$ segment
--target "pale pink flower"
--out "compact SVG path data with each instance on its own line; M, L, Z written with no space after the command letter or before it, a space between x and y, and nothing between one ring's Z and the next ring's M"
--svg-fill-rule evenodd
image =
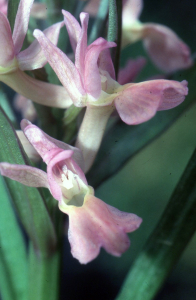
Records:
M122 20L123 20L122 27L122 45L123 47L127 45L135 42L142 39L145 47L150 57L155 64L158 68L165 72L173 72L180 69L185 69L189 67L193 64L190 54L190 50L188 46L169 28L163 25L152 23L140 23L139 18L140 14L143 8L143 0L124 0Z
M34 35L38 40L46 56L49 63L54 70L67 91L75 106L82 107L87 105L87 110L80 129L76 145L82 150L86 164L86 171L90 168L100 145L107 121L115 106L120 117L124 122L130 125L139 124L148 120L153 117L158 110L169 109L179 105L184 99L188 92L186 81L181 82L165 80L154 80L138 83L133 83L121 85L115 80L115 75L114 68L110 54L109 48L117 46L114 42L109 42L100 37L87 47L87 41L88 13L80 13L81 25L78 22L69 12L63 11L65 23L73 50L75 54L75 64L59 49L53 44L49 40L40 30L35 30Z
M101 246L112 255L119 256L128 249L130 242L126 233L136 230L140 225L143 220L134 214L122 212L115 208L108 205L94 196L94 190L88 184L83 171L84 163L82 155L80 150L50 137L37 127L26 120L22 120L21 126L26 137L47 165L47 173L43 171L33 167L25 165L14 165L7 163L0 163L0 168L1 174L28 186L37 187L45 187L49 189L54 198L58 201L59 209L69 216L69 224L68 237L70 242L72 255L82 263L86 264L98 256Z
M184 81L181 83L175 81L163 80L146 81L141 83L121 85L115 80L115 73L109 50L110 47L115 47L116 43L109 42L100 37L87 47L87 36L88 14L80 13L82 28L77 21L69 12L63 11L65 22L73 49L75 53L75 64L59 49L53 44L49 40L40 30L35 30L34 35L38 40L46 56L48 61L56 73L62 83L68 92L74 104L79 107L86 106L108 106L114 103L119 114L124 122L124 114L120 107L127 105L127 113L126 122L128 125L141 123L153 117L157 110L163 109L169 109L179 105L187 94L187 83ZM167 101L169 97L171 101ZM137 112L138 106L139 114Z
M9 22L6 16L0 11L0 38L1 42L0 55L0 80L10 86L17 92L27 98L29 98L33 101L43 104L47 103L50 106L54 106L54 97L61 107L66 107L70 106L71 102L66 92L62 87L38 81L26 75L23 71L27 70L31 70L43 67L47 62L47 61L37 40L34 40L32 44L26 49L22 51L21 50L28 27L29 18L33 0L21 0L18 9L12 34ZM58 40L60 29L64 24L60 22L51 26L44 31L49 40L56 45Z

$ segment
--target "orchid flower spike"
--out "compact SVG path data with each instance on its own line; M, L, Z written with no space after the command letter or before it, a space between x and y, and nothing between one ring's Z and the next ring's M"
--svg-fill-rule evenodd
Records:
M1 174L28 186L37 187L45 187L49 189L53 197L58 201L59 209L69 216L69 225L68 236L71 247L72 255L84 265L98 256L101 247L105 248L106 251L115 256L119 256L128 249L130 242L126 233L136 230L140 225L143 220L134 214L122 212L115 208L108 205L94 196L94 190L88 184L83 171L84 163L82 155L80 150L50 137L37 127L26 120L21 121L21 127L26 137L42 158L47 165L47 173L39 169L25 165L15 165L7 163L0 163L0 170Z
M165 26L159 24L151 23L147 23L143 24L139 21L139 17L141 12L143 8L143 0L124 0L122 20L123 35L122 36L122 46L124 47L127 45L135 42L142 39L145 47L150 57L156 66L161 70L167 73L173 72L180 69L185 69L191 66L193 62L190 56L190 50L188 46L169 28Z
M43 67L47 62L47 61L37 40L34 40L32 44L26 49L22 51L21 50L28 27L30 12L34 0L20 0L13 31L13 36L12 34L9 22L5 14L0 11L0 38L1 42L0 55L0 80L8 85L20 94L27 98L29 98L33 101L46 105L46 101L49 106L55 106L54 99L56 98L59 105L66 108L72 104L71 100L64 89L62 87L42 82L41 82L26 75L23 71L37 69ZM58 40L60 29L63 25L62 21L51 26L44 31L45 35L56 45Z
M86 167L85 171L88 171L93 162L100 145L108 119L115 106L123 122L130 125L139 124L148 120L153 117L158 110L169 109L179 105L184 99L188 92L186 81L181 82L165 80L153 80L135 84L133 83L121 85L115 80L115 75L114 68L110 54L109 48L117 46L114 42L109 42L100 37L87 47L87 39L88 13L80 13L81 27L78 22L69 12L63 11L65 23L73 50L75 54L75 64L59 49L53 44L49 40L44 33L39 30L34 30L34 35L38 40L44 52L49 63L54 70L70 96L75 106L81 107L87 106L86 113L81 126L76 144L82 151L84 156Z

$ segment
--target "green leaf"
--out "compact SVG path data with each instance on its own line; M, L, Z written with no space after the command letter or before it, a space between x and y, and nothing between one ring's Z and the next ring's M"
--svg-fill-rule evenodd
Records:
M30 187L25 186L15 181L8 178L4 178L6 182L15 205L20 217L22 223L27 233L32 241L35 248L38 252L41 251L43 255L52 252L55 246L56 242L56 236L53 224L49 215L45 202L38 189ZM24 164L28 162L27 158L11 125L2 110L0 110L0 161L8 162L14 164Z
M196 216L196 187L195 183L196 173L196 150L195 150L168 204L158 224L146 244L143 250L136 260L123 285L117 300L131 299L138 300L149 300L153 299L174 265L175 265L183 251L195 232L196 228L196 224L195 220Z
M0 213L0 288L2 295L3 300L26 300L27 271L27 257L25 243L19 226L12 206L10 201L10 197L2 176L0 176L0 190L1 198L0 202L1 206Z
M99 185L105 180L117 172L126 162L129 159L168 128L189 106L196 99L196 88L195 84L196 80L196 63L193 67L185 71L179 72L171 79L178 80L182 80L186 79L188 81L189 93L184 102L176 108L166 111L160 111L149 121L139 125L133 126L129 126L119 120L113 127L109 129L104 138L101 147L94 165L88 174L89 182L93 187L97 187Z

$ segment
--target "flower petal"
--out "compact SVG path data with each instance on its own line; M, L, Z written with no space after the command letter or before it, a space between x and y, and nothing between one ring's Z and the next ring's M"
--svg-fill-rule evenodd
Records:
M0 67L5 67L9 66L9 62L11 62L14 58L14 47L12 38L12 34L9 22L8 22L7 18L4 14L0 12L0 39L1 43L0 54Z
M76 48L79 38L79 37L81 33L81 27L77 20L76 20L72 14L67 11L63 10L62 11L62 12L64 16L64 20L68 33L71 45L74 52L75 52Z
M102 70L103 70L107 71L112 79L115 79L116 75L115 77L115 72L113 63L111 57L110 50L108 49L106 49L102 51L99 56L98 63L98 67Z
M98 64L98 59L101 52L102 51L108 48L115 47L117 46L114 42L109 42L102 38L98 38L98 39L88 46L86 51L85 62L84 61L85 66L85 70L84 77L85 87L86 91L96 99L99 98L101 91L101 78L99 72Z
M25 70L31 70L40 68L44 66L47 62L47 60L42 50L40 45L36 39L35 39L31 45L26 49L18 54L17 57L19 64L19 68L24 71ZM64 23L62 21L51 26L43 31L44 33L51 42L55 45L57 45L60 30Z
M76 67L79 71L82 78L83 78L84 71L85 65L84 65L86 49L87 49L87 32L89 16L87 13L81 13L80 16L81 23L82 27L81 34L80 34L76 48L75 57L75 65Z
M13 33L13 39L15 52L16 56L20 51L22 47L25 36L27 32L30 14L31 8L34 1L35 0L21 0L19 4L18 9L16 16L14 28Z
M69 216L69 227L68 236L71 246L71 251L73 256L81 262L79 263L85 264L96 258L98 255L102 246L106 251L115 256L119 256L128 249L130 242L126 232L131 232L135 230L140 226L142 219L133 214L122 212L106 204L102 201L92 195L87 195L85 198L84 203L82 207L69 207L66 212ZM64 211L60 204L59 208Z
M124 90L118 94L115 100L115 105L118 112L122 120L129 125L134 125L139 124L148 120L154 116L157 110L169 109L174 107L180 104L184 99L188 92L187 84L186 80L181 83L176 81L162 80L153 80L135 84L131 84L125 85Z
M59 79L69 93L72 100L78 102L78 98L86 94L81 80L80 75L74 64L72 62L64 53L53 44L52 44L46 36L39 30L35 30L34 35L37 39L49 63L57 75Z
M69 145L53 138L48 135L36 126L32 124L27 119L26 121L25 119L21 121L21 128L29 141L37 151L47 164L53 156L47 156L45 155L52 151L50 150L55 150L60 152L63 150L69 150L73 151L73 155L72 156L73 160L77 163L82 170L84 170L84 160L81 151L75 147Z
M2 162L4 163L0 163L0 169L1 175L8 177L13 180L15 180L25 185L33 187L44 187L49 188L49 186L47 178L47 174L43 171L39 169L30 166L24 165L16 165L7 163Z
M190 50L188 46L170 29L168 27L156 24L145 24L143 28L143 37L144 45L147 50L149 55L154 63L162 70L166 72L173 72L180 69L184 69L190 67L193 63L190 54Z

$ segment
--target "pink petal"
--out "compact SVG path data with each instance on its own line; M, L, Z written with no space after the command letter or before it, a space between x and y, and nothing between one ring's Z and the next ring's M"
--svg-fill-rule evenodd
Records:
M6 16L2 13L0 11L0 39L1 43L0 58L0 65L1 67L5 67L9 66L9 63L13 60L14 56L14 47L13 43L11 30L10 25L8 21Z
M102 51L108 48L114 47L117 45L113 42L109 42L102 38L98 38L98 39L88 46L87 49L85 59L85 71L84 76L85 88L87 92L95 98L95 100L100 96L101 90L101 78L99 72L98 63L98 59L101 52Z
M131 59L127 61L125 67L119 70L118 80L119 84L123 85L127 83L133 82L134 80L143 68L144 67L146 63L146 59L142 57L139 57L135 59Z
M72 255L82 263L85 264L96 258L98 255L102 246L106 251L115 256L119 256L128 249L130 242L126 233L134 231L140 226L142 219L133 214L122 212L110 206L109 206L99 199L91 195L87 195L84 201L84 205L81 207L75 207L67 211L69 215L69 227L68 236L71 246Z
M57 75L59 79L66 89L70 95L70 96L74 102L75 100L78 104L78 98L79 100L82 95L85 95L85 91L79 74L76 68L72 62L63 52L50 42L44 34L39 30L35 30L34 35L37 39L49 63Z
M153 80L135 84L129 84L125 86L126 88L121 92L119 94L115 100L115 105L118 112L122 120L129 125L134 125L142 123L148 120L154 116L157 110L168 109L172 108L180 104L184 99L188 92L187 84L186 80L181 83L176 81L162 80Z
M21 124L21 128L29 141L37 151L47 164L50 160L51 160L52 156L45 156L53 150L60 152L63 150L71 150L73 153L72 158L81 169L84 170L84 161L81 150L62 142L55 139L51 137L44 132L36 126L32 124L27 120L22 120Z
M115 72L113 63L111 57L110 50L108 49L106 49L102 51L99 56L98 63L98 67L102 70L103 70L107 71L112 79L115 79Z
M24 165L17 165L6 163L0 163L0 169L1 175L8 177L13 180L15 180L25 185L33 187L44 187L49 188L49 186L47 178L47 174L43 171L39 169L30 166Z
M74 52L75 52L76 48L79 38L79 37L81 33L81 28L79 23L78 22L68 11L62 10L62 12L64 16L64 20L68 33L71 45Z
M37 103L44 105L53 107L66 108L73 104L73 103L69 95L63 86L52 84L35 79L29 76L24 72L18 69L14 72L7 74L0 74L0 80L9 86L18 93L31 100Z
M17 13L16 17L15 22L13 33L13 39L15 52L16 56L20 51L22 47L25 36L27 32L31 8L34 1L35 0L21 0L19 4Z
M40 68L44 66L47 62L47 60L42 50L40 45L37 40L34 40L32 44L26 49L18 54L17 57L19 64L19 68L24 71L25 70L31 70ZM44 33L51 42L55 45L57 45L60 30L64 23L62 21L51 26L43 31Z
M166 72L173 72L177 70L186 68L190 67L193 63L190 54L190 50L188 46L170 29L168 27L156 24L146 24L143 28L144 44L147 50L149 55L154 63L162 70Z
M76 67L79 71L82 78L83 78L85 65L84 66L85 54L87 47L87 33L88 23L89 17L87 13L81 13L80 16L82 27L82 28L78 41L76 48L75 57L75 65Z

